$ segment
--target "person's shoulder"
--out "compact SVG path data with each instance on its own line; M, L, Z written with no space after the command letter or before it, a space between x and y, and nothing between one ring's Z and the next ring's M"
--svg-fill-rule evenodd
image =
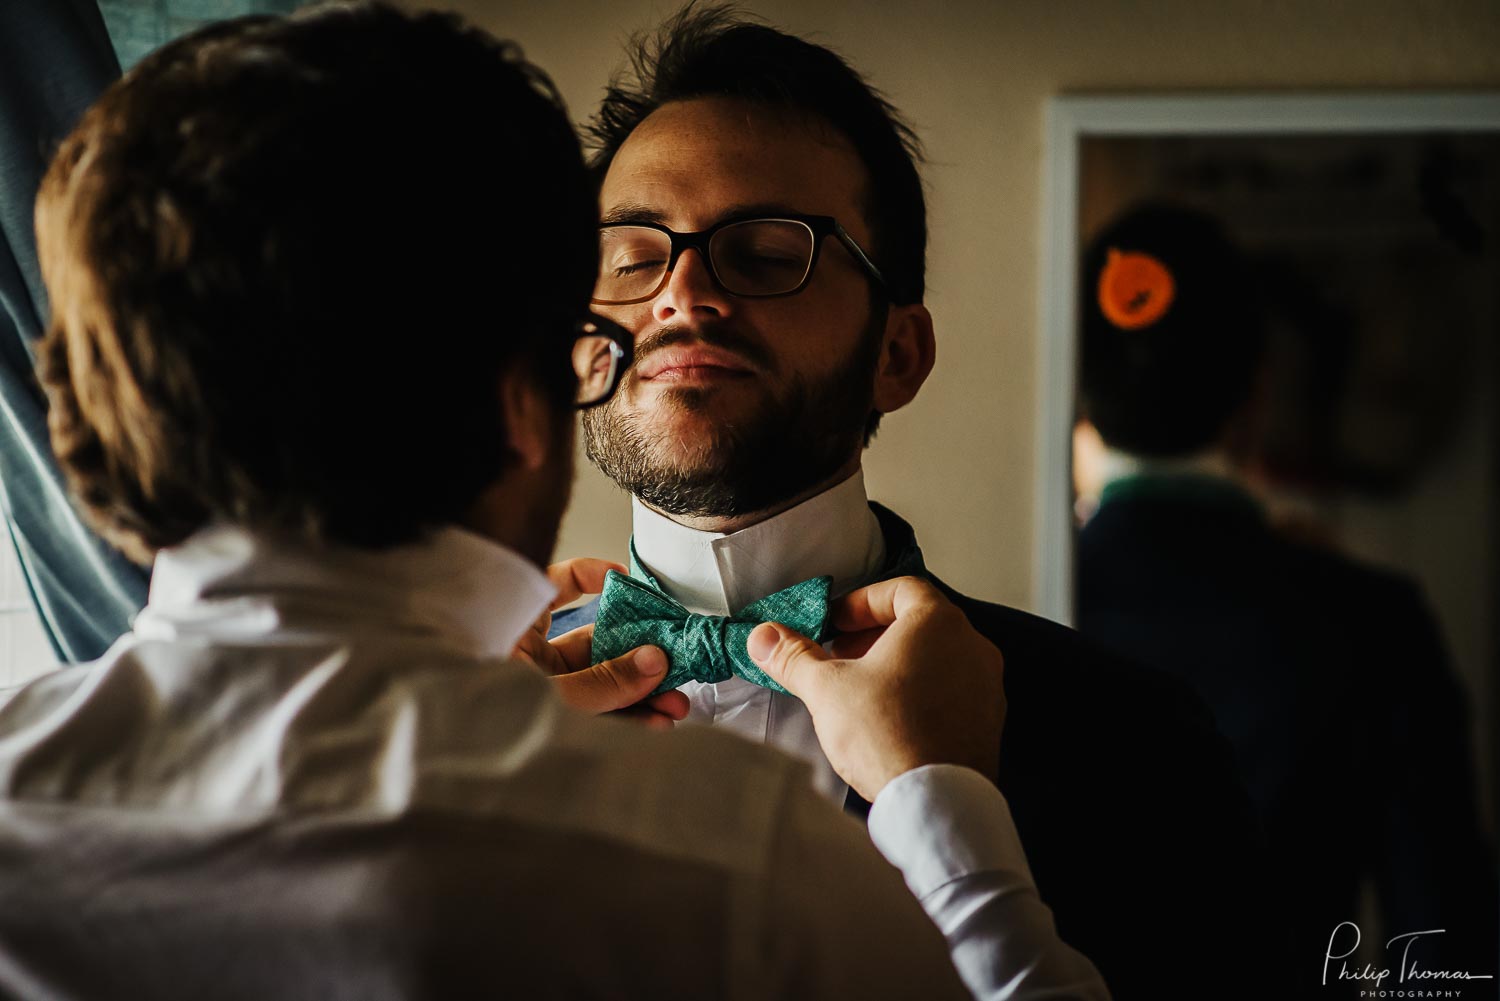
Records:
M1066 711L1073 719L1114 719L1110 706L1157 703L1165 708L1154 714L1176 714L1200 729L1209 718L1207 709L1185 684L1164 673L1119 656L1067 626L1015 608L971 597L948 585L929 570L923 571L927 579L962 610L974 628L999 648L1006 663L1006 688L1008 698L1046 716ZM872 502L870 506L880 522L887 550L916 549L913 527L889 508Z
M0 691L0 801L28 794L39 780L44 784L50 779L49 770L35 766L38 761L70 765L79 755L55 754L59 731L67 729L67 721L93 677L94 665L63 666L42 675L23 685Z
M963 611L973 627L998 647L1005 659L1007 695L1015 706L1027 708L1029 714L1067 722L1063 731L1100 734L1149 722L1154 725L1153 734L1165 740L1182 739L1189 734L1217 740L1217 729L1205 704L1184 681L1117 653L1065 625L1019 609L967 596L935 580L944 593ZM1135 746L1142 746L1143 736L1135 737Z
M17 730L50 715L53 710L73 698L79 687L88 680L92 665L65 665L41 675L24 684L0 689L0 735Z
M1367 601L1372 600L1393 604L1425 604L1421 586L1415 579L1393 568L1379 565L1331 545L1290 536L1273 529L1268 534L1270 544L1289 573L1298 575L1298 579L1313 581L1320 588L1335 589L1336 593Z
M461 775L456 786L442 780L428 785L438 804L468 813L563 825L577 834L719 870L754 876L766 859L792 789L811 783L806 764L788 755L707 726L679 725L670 732L653 731L632 720L585 715L547 697L524 712L525 719L490 721L509 736L486 739L461 770L475 769L478 782ZM461 714L467 711L455 703L472 700L473 693L449 701L449 710Z
M1362 651L1354 658L1372 665L1410 658L1416 649L1419 658L1446 661L1441 628L1423 586L1416 578L1395 568L1380 565L1325 542L1292 536L1273 529L1267 532L1265 561L1273 570L1266 578L1275 582L1274 605L1287 620L1304 622L1307 633L1334 638L1347 649Z
M1009 606L987 601L961 593L934 576L931 581L955 604L961 609L974 627L994 642L1004 639L1029 649L1038 645L1050 648L1075 647L1083 651L1093 646L1074 630L1052 620Z
M968 596L933 578L934 582L963 612L975 629L1001 649L1009 664L1017 659L1028 664L1035 659L1044 659L1050 671L1104 672L1132 677L1143 673L1154 678L1158 673L1114 653L1070 627L1044 617L1012 607Z

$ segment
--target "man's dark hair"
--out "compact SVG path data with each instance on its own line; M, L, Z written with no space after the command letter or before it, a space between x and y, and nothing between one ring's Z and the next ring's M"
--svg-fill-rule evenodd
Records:
M741 99L809 118L832 129L850 143L870 177L862 202L875 246L867 249L887 280L889 298L898 305L921 302L925 291L926 209L917 163L921 160L920 142L892 105L843 59L829 49L753 21L731 7L689 4L654 32L636 35L629 45L629 70L614 77L599 110L584 132L593 150L591 164L601 179L625 139L650 113L669 102L716 97Z
M1080 284L1081 300L1080 390L1083 410L1108 445L1145 457L1183 456L1217 444L1250 396L1258 376L1265 338L1255 285L1245 259L1216 220L1199 212L1166 204L1146 204L1132 209L1105 228L1090 244L1084 258ZM1107 315L1101 300L1100 280L1113 253L1154 257L1171 276L1174 290L1170 305L1160 319L1139 328L1124 327Z
M375 548L410 541L427 528L456 521L512 461L498 395L502 372L524 365L555 399L561 416L572 401L571 325L586 309L597 267L595 193L565 111L550 81L510 46L445 14L407 15L380 4L313 7L287 18L248 17L211 26L163 47L110 87L62 145L43 184L37 208L38 239L54 314L39 349L54 449L85 514L105 536L140 561L216 520Z

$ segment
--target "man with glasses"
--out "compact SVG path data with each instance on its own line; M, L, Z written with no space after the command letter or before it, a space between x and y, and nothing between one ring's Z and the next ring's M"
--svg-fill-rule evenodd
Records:
M837 760L851 731L826 719L840 707L825 680L826 598L899 574L931 577L909 524L866 498L860 459L883 415L910 403L934 367L933 320L923 304L926 221L915 137L891 107L833 52L716 7L689 7L632 50L633 77L617 77L591 126L602 218L595 308L634 333L636 360L615 398L585 415L588 456L634 498L630 575L611 574L597 605L557 617L554 636L593 625L596 660L648 641L665 647L673 664L661 689L678 688L691 700L688 718L784 748L810 762L818 791L855 812L868 808ZM1259 845L1224 743L1193 696L1167 678L1117 662L1062 628L1010 609L963 597L937 584L1006 655L1007 718L1000 755L973 765L995 778L1008 801L1043 899L1053 908L1062 937L1091 957L1119 996L1232 997L1257 994L1279 934L1258 905ZM941 732L961 682L936 663L901 698L931 732ZM891 706L864 704L869 727L878 727Z
M162 48L109 89L58 151L37 202L39 249L55 315L38 349L55 453L88 520L136 560L155 560L149 604L103 659L39 678L0 707L0 996L21 998L830 997L985 997L1105 997L1089 962L1060 942L1014 854L1003 799L949 749L918 740L901 716L839 760L876 799L870 830L910 879L932 884L926 904L941 925L966 927L961 980L939 931L859 827L812 793L797 761L703 729L664 734L567 710L565 699L605 709L636 701L668 668L659 648L639 648L579 676L618 685L612 702L511 656L517 646L583 669L588 647L531 645L532 628L559 590L543 573L570 488L574 409L607 401L630 361L633 340L585 311L596 274L595 201L576 141L548 80L510 48L449 18L354 4L219 24ZM999 721L1000 656L925 584L907 580L866 589L836 610L847 630L885 630L866 655L843 663L843 688L873 699L932 657L955 658L996 703L960 708L952 729L981 733ZM929 824L970 832L962 856L939 855Z

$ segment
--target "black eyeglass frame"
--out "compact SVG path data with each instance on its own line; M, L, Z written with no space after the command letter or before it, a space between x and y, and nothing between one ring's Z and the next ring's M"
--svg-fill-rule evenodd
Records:
M574 343L589 338L606 337L612 343L614 368L608 390L598 399L587 402L574 402L575 409L579 411L587 410L611 400L622 382L625 372L633 365L634 355L633 351L634 339L632 333L613 321L592 313L575 324Z
M683 250L696 249L717 288L727 294L742 298L772 298L796 295L805 289L815 273L824 239L830 235L836 237L850 255L884 293L888 294L888 285L881 272L862 248L832 216L783 214L771 216L726 219L705 230L689 233L679 233L657 223L624 221L600 225L599 232L617 228L643 228L658 231L668 236L670 247L668 261L658 284L649 294L626 300L590 299L594 305L619 306L639 304L656 298L666 286ZM709 247L713 237L726 228L758 222L789 222L802 224L810 230L813 236L811 255L806 271L798 285L786 291L767 293L739 293L728 288L720 278Z

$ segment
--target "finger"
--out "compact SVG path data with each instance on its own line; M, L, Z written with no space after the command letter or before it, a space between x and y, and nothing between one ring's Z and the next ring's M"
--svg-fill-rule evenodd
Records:
M882 628L875 628L856 632L839 634L832 639L829 651L832 656L838 659L850 660L864 657L875 643L886 631Z
M556 675L552 679L562 700L576 709L595 714L613 711L631 706L648 696L661 681L667 670L668 660L664 652L653 646L643 646L617 658L574 672Z
M590 666L592 658L592 641L595 625L590 623L569 631L549 641L553 650L566 666L562 669L568 672L580 671Z
M675 724L673 719L662 714L637 706L611 712L610 716L626 719L656 730L671 730Z
M674 690L647 697L641 705L649 708L654 711L679 721L686 717L690 709L690 702L687 696L680 691Z
M544 674L550 675L560 673L562 668L560 658L543 637L528 632L520 638L511 655L516 658L528 662Z
M602 591L606 574L610 569L628 575L628 569L621 564L600 559L588 558L575 558L550 565L546 572L551 583L557 588L558 594L549 607L554 610L587 594L596 594Z
M832 659L817 642L780 623L766 622L757 626L747 639L747 652L758 666L790 692L807 702L820 678L826 677L826 671L813 670L813 666L823 664Z
M831 610L831 624L841 632L857 632L891 625L899 619L918 610L947 604L947 600L930 582L914 577L898 577L879 582L852 592L833 603Z
M515 659L520 660L531 665L543 673L550 673L545 668L537 659L531 651L525 648L524 644L516 647L512 652L511 656Z
M532 624L530 631L536 636L544 640L550 631L552 618L552 613L550 609L543 612Z

